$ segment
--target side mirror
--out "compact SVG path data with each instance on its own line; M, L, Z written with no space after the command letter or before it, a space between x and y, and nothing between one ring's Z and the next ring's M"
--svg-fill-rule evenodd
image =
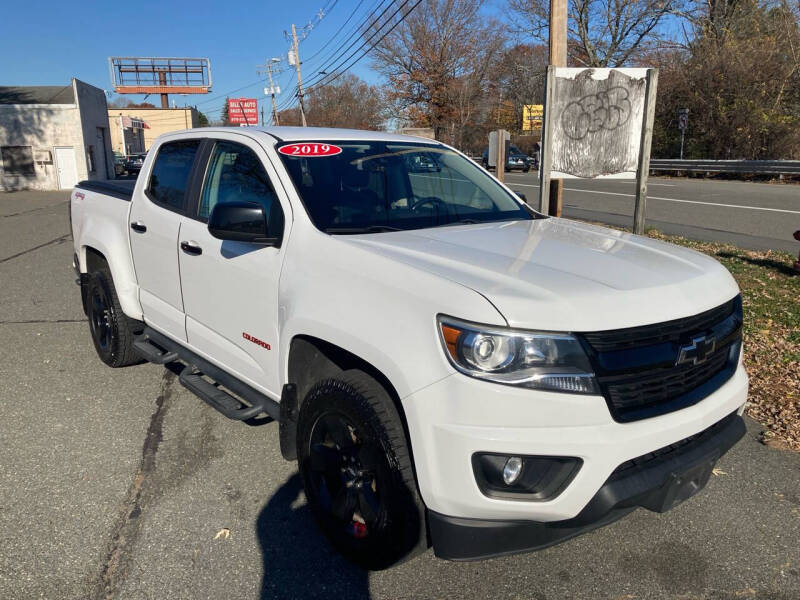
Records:
M524 202L527 203L527 199L525 194L522 192L516 191L515 189L514 193Z
M209 231L213 237L224 240L255 243L274 246L279 246L281 241L279 236L270 236L266 213L263 206L257 203L241 201L236 202L223 203L215 205L209 218L208 225Z

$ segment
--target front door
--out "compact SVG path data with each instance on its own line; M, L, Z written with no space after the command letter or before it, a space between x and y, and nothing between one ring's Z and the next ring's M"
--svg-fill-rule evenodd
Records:
M232 134L216 134L205 171L204 185L193 213L183 220L180 233L180 269L188 342L193 349L251 385L274 397L279 396L278 359L278 288L283 249L251 243L218 240L210 234L207 227L208 218L216 204L234 201L258 202L264 206L271 229L284 230L284 215L289 215L288 202L279 198L271 182L277 180L277 176L263 149L254 141Z
M131 247L135 271L140 288L140 301L146 323L177 340L186 341L185 319L180 281L178 255L178 241L181 225L189 203L191 175L195 158L202 142L201 138L162 143L157 149L151 173L142 195L134 198L129 217Z
M59 189L71 189L78 183L78 179L76 162L74 148L72 147L55 147L56 159L56 164L58 183Z

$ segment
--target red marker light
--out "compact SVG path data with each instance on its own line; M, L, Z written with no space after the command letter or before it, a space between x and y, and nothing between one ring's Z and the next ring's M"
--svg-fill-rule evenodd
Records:
M329 156L338 154L342 152L342 148L337 145L309 142L284 145L277 149L280 153L289 156L308 157Z

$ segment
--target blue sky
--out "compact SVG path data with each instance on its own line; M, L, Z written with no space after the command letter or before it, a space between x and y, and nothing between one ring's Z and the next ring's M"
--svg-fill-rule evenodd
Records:
M257 67L268 57L285 56L289 45L283 35L293 22L299 26L314 20L321 7L332 6L327 14L300 45L301 58L309 57L339 31L342 37L378 3L374 0L305 0L292 0L288 2L234 2L223 0L104 2L66 2L22 0L8 0L3 3L0 20L0 35L5 51L0 59L0 85L65 85L73 76L106 90L112 91L108 66L108 56L181 56L210 58L214 88L209 95L170 96L179 104L195 104L212 118L217 118L224 101L225 93L258 81ZM319 62L339 44L331 44L317 57L303 65L303 79L310 79L325 61ZM284 73L277 78L286 99L296 80L284 61ZM371 82L377 81L366 57L352 71ZM264 98L262 82L232 94L236 96ZM159 106L159 98L147 99ZM143 96L129 96L138 102ZM344 22L352 15L350 22L343 28Z

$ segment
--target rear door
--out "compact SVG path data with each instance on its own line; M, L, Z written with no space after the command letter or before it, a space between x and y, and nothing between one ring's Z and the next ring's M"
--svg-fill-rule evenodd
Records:
M155 158L142 194L137 194L133 199L129 220L131 248L135 270L140 289L140 300L145 320L149 325L178 340L186 341L185 317L179 273L178 240L182 220L186 213L192 191L191 186L194 164L202 143L202 138L165 141L155 149Z
M279 396L278 359L278 285L290 219L289 203L278 183L277 174L261 146L250 138L233 134L215 134L215 139L209 139L206 151L209 157L204 165L203 185L195 208L181 224L179 259L188 342L195 351L253 386L274 397ZM279 248L252 243L219 240L210 234L207 227L208 218L216 204L233 201L248 201L263 204L271 227L283 232L283 245Z

